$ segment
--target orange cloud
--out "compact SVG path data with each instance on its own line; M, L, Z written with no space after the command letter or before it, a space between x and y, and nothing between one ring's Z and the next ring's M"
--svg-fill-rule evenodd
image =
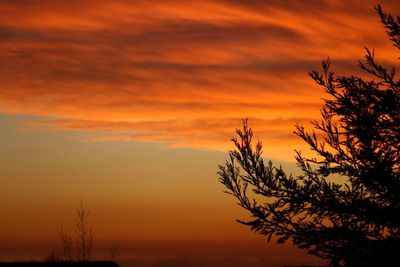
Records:
M109 141L141 141L145 142L152 141L157 141L165 143L169 146L176 147L205 148L214 150L227 149L231 148L231 144L227 141L231 138L233 132L242 122L238 119L203 119L193 120L179 119L164 121L116 122L108 121L70 120L57 119L52 120L38 120L24 124L24 129L32 130L41 129L64 131L86 131L97 132L86 141L100 142ZM306 125L311 118L300 118L284 119L280 118L268 120L251 118L253 127L257 129L256 136L266 138L272 142L266 144L269 156L270 150L282 152L280 154L275 152L274 156L279 156L284 157L284 153L291 155L295 147L301 146L300 140L290 131L296 123L302 122ZM225 139L225 143L220 142Z
M332 57L334 69L341 73L354 72L358 58L363 57L363 46L376 47L379 59L389 64L396 57L373 9L375 1L256 1L219 0L215 1L134 1L57 1L43 2L22 0L18 1L0 1L1 24L0 29L0 112L14 114L27 114L52 118L27 123L24 127L101 132L91 140L118 140L161 141L173 147L191 147L211 149L226 149L230 145L228 140L236 127L240 127L240 118L246 117L253 118L250 122L273 156L288 159L287 153L300 145L291 133L294 125L318 117L318 108L321 103L322 90L316 87L306 75L307 71L319 68L319 62L328 56ZM399 6L384 0L383 7L394 13L399 13Z

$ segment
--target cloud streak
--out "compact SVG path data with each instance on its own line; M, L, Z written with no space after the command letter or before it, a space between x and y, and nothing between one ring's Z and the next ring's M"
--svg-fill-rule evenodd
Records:
M215 1L145 1L22 1L0 1L0 113L37 115L44 118L24 124L27 129L72 130L96 132L92 140L115 140L160 141L172 147L190 147L212 149L226 149L235 128L240 126L240 118L251 117L251 124L274 156L288 158L286 154L300 144L292 136L293 125L317 118L322 92L306 76L307 71L319 68L319 61L331 55L338 73L348 73L357 65L356 60L362 56L364 46L376 47L379 59L389 63L395 56L373 9L375 1L255 1L219 0ZM385 0L382 5L395 14L400 7Z

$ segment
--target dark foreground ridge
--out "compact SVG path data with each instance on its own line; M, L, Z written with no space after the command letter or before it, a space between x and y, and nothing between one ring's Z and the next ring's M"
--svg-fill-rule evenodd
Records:
M110 261L102 261L80 262L70 262L64 261L66 262L0 262L0 267L119 267L119 266L116 262Z

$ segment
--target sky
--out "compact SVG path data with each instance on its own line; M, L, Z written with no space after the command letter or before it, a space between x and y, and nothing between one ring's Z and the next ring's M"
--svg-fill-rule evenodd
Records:
M304 144L292 133L297 123L310 127L309 121L318 118L324 92L307 75L310 70L320 70L321 61L329 56L335 73L363 75L357 68L357 60L364 57L364 47L375 48L377 60L385 65L396 64L397 57L373 8L379 1L280 0L184 0L83 1L0 0L0 163L0 259L42 259L56 242L58 228L62 223L68 231L73 231L75 208L82 200L91 212L91 220L100 252L112 242L120 243L121 257L165 257L169 256L228 257L259 257L282 263L292 260L308 262L317 261L289 245L279 246L267 242L234 220L247 217L233 199L223 193L216 174L218 164L223 164L228 150L233 148L230 139L243 118L249 118L250 125L264 145L264 156L292 170L294 149L306 150ZM400 4L396 1L380 1L385 11L400 15Z

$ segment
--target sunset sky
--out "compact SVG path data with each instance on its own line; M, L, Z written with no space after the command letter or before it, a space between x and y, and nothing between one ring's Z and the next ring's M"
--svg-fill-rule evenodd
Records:
M0 260L15 259L41 259L55 246L58 228L62 223L68 231L73 231L75 208L81 199L91 212L90 221L95 231L100 256L113 241L119 244L121 257L157 257L178 256L221 257L256 257L284 263L294 261L317 262L289 245L280 246L271 244L234 221L247 215L225 194L216 174L218 164L223 164L228 150L233 148L229 140L243 118L249 118L250 125L264 145L265 157L294 170L293 149L306 149L300 140L292 133L296 122L308 126L310 120L318 119L323 91L308 77L307 72L320 69L321 60L331 57L333 70L339 74L359 74L356 61L364 57L364 47L375 48L377 59L384 64L397 64L398 55L387 39L374 8L378 1L372 0L208 0L86 0L0 0ZM385 11L400 15L400 2L379 0Z

